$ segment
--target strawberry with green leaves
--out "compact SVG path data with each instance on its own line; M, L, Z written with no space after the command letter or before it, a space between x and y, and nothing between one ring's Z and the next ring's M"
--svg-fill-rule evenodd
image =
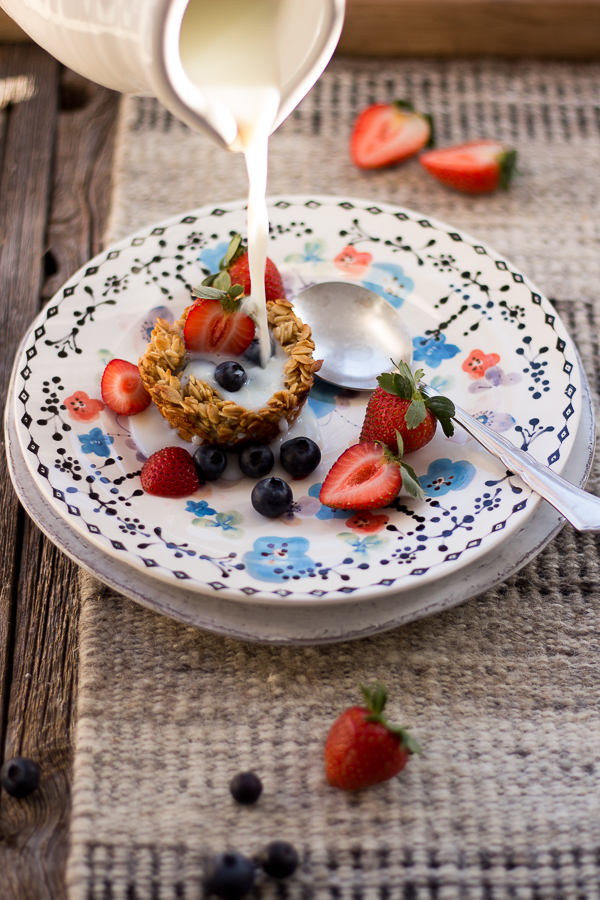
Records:
M381 441L392 453L411 453L423 447L433 439L439 421L446 436L451 437L455 431L451 419L455 412L454 404L447 398L440 396L428 398L419 390L418 384L425 374L421 369L413 374L405 361L400 361L396 367L398 371L394 373L383 373L377 380L379 385L369 399L360 437L361 442ZM402 436L402 448L398 444L397 434Z
M483 194L490 193L498 189L507 190L516 168L517 151L499 141L489 140L481 140L460 145L432 150L420 155L420 164L438 181L451 188L468 194Z
M403 769L411 754L421 754L421 747L405 728L391 725L382 714L388 696L383 684L375 684L370 688L360 687L366 705L351 707L343 712L333 724L326 740L324 753L326 776L330 785L346 790L360 790L391 778Z
M248 252L240 234L234 234L227 251L220 263L219 272L211 274L204 279L203 285L226 291L233 285L241 284L246 295L251 295L251 287ZM281 276L277 268L271 259L267 257L265 272L265 285L266 301L275 301L279 299L287 299Z
M252 318L241 309L241 302L245 289L240 285L234 285L225 290L202 286L193 289L192 295L199 300L189 309L184 326L184 340L188 351L212 353L218 352L224 355L235 356L242 354L251 344L255 334L255 324Z
M380 442L376 441L363 442L352 446L345 451L334 464L323 482L319 496L321 503L333 509L364 510L378 509L389 505L398 494L402 486L414 497L423 499L424 495L417 476L413 469L402 461L402 437L398 434L396 443L400 445L400 454L394 454Z

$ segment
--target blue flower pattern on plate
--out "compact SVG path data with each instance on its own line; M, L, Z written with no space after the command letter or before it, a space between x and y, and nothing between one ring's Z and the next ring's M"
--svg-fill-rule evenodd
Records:
M254 542L252 551L244 554L243 561L251 575L258 580L269 582L280 582L307 577L315 571L315 564L311 558L306 555L310 545L308 539L301 537L286 538L265 536L258 539Z
M451 344L446 344L446 337L443 333L438 335L430 337L420 336L413 338L413 362L422 361L432 368L438 368L443 360L452 358L457 354L461 352L458 346Z
M100 457L107 458L111 455L111 445L115 442L112 436L104 434L99 427L95 427L88 434L77 435L82 447L82 452L86 454L94 454Z
M384 298L395 308L400 308L408 295L413 290L414 284L413 280L406 275L402 266L391 263L373 263L369 269L368 278L362 281L363 286Z
M200 518L205 516L216 515L216 510L208 506L207 501L204 500L200 501L187 501L185 510Z
M321 506L315 517L321 520L328 520L334 518L348 518L349 514L347 510L335 510L321 504ZM311 485L308 491L308 496L318 498L322 486L322 482Z
M435 498L442 496L451 491L461 490L467 487L474 478L476 470L472 463L466 460L462 460L454 462L446 457L432 461L425 476L419 476L419 481L425 494L430 497Z
M198 258L202 265L209 270L211 274L218 272L221 261L227 252L228 246L229 246L227 242L221 242L212 248L208 247L202 250Z

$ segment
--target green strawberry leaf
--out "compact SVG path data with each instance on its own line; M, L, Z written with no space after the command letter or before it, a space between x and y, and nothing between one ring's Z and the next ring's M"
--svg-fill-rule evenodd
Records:
M394 382L395 375L391 373L384 373L376 378L379 385L382 389L388 393L395 395L396 393Z
M390 104L405 112L415 112L412 102L403 99L399 99L394 101Z
M202 285L205 286L211 286L217 277L218 273L213 273L208 276L202 281Z
M214 287L226 292L230 289L231 285L231 279L229 274L225 269L217 274L213 283Z
M409 732L406 728L387 725L388 729L391 733L400 737L401 741L401 746L411 754L422 754L422 748L418 742Z
M453 436L455 431L453 423L451 419L444 417L440 417L439 420L440 423L445 436L449 438Z
M240 248L242 242L242 238L240 234L235 234L230 243L223 261L225 268L229 267L234 260Z
M398 459L402 459L404 452L404 443L403 438L399 430L396 429L396 436L398 449L397 453Z
M378 682L369 687L362 685L359 686L367 707L374 715L368 718L369 721L376 721L380 720L381 714L387 701L387 692L385 687L382 683Z
M201 285L203 286L192 288L192 296L202 299L212 299L223 300L227 293L214 287Z
M426 419L427 409L424 400L413 400L410 404L405 415L405 421L408 429L411 430L416 428Z
M439 419L444 418L449 418L455 415L455 407L453 402L449 398L442 396L433 396L425 400L426 407Z
M415 498L420 500L424 500L425 496L417 475L413 468L409 465L403 462L400 465L402 476L402 484L410 495Z
M407 363L402 360L401 359L397 365L397 368L400 374L408 379L412 384L411 397L415 387L415 379L411 370Z
M238 297L244 293L244 289L242 285L236 284L231 287L228 292L230 297L234 298Z
M426 119L429 123L430 131L429 139L426 145L425 144L425 149L434 148L436 141L436 136L435 129L434 120L431 114L422 113L422 118Z

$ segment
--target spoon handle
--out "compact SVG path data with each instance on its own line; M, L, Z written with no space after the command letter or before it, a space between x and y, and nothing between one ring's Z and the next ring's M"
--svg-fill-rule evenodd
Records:
M502 435L495 432L456 405L454 420L487 450L503 462L506 467L555 508L579 531L600 531L600 498L588 493L573 485L547 467L541 464L530 455L519 449ZM427 396L435 396L439 393L427 385L421 384L419 389Z

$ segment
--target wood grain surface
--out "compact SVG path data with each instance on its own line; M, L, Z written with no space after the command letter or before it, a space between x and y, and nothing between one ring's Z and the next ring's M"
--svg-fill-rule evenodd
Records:
M0 753L2 760L21 754L37 760L43 773L39 790L22 801L0 792L0 897L4 900L61 900L65 895L64 875L68 849L69 791L77 678L77 568L41 534L19 507L7 475L4 447L0 456L0 499L3 530L0 593ZM0 47L0 79L27 74L34 77L37 91L31 99L0 111L0 324L4 347L0 359L0 388L4 404L14 353L23 334L47 297L80 266L98 251L109 205L112 141L116 120L118 95L92 84L66 70L35 44Z
M600 57L600 0L347 0L345 25L339 49L342 53L363 56L434 56L438 57L494 55L509 58L526 57L586 59ZM0 41L28 40L28 36L0 9Z

